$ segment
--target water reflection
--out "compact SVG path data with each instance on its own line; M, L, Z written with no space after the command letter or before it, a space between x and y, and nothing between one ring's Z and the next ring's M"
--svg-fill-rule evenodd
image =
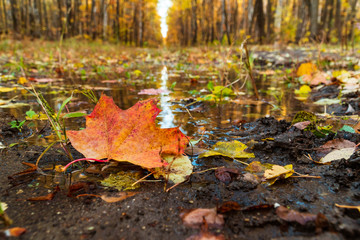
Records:
M160 107L162 110L159 116L162 120L158 123L161 127L162 128L170 128L175 127L174 122L174 115L171 109L171 105L170 101L171 99L169 95L169 91L167 87L168 77L168 71L166 66L164 66L161 72L161 89L163 90L161 94L160 95Z

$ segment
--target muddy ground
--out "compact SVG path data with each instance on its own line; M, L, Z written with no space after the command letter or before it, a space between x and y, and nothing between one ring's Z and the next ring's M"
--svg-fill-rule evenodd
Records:
M188 181L174 188L168 192L164 192L164 182L152 182L142 183L137 195L115 203L108 203L98 198L88 196L76 198L75 196L82 193L97 194L105 193L110 194L118 191L106 189L97 182L85 180L84 188L70 194L67 186L60 184L60 190L51 201L26 201L30 198L45 195L54 190L54 182L49 184L36 180L40 175L36 172L24 175L9 177L27 168L22 162L35 163L44 147L20 144L10 148L2 149L0 165L0 183L1 201L8 203L7 215L14 221L12 227L16 226L26 228L26 233L18 238L23 239L184 239L200 232L200 229L184 226L179 215L182 209L219 207L227 201L235 201L245 210L235 210L224 213L225 223L222 228L209 228L211 233L224 235L225 239L355 239L360 237L360 213L356 210L343 209L335 207L335 203L346 205L360 205L360 154L356 153L348 160L341 160L328 165L319 165L306 158L305 153L316 158L316 149L330 139L341 138L347 139L356 143L360 142L360 135L346 132L331 134L324 138L315 137L311 132L297 129L288 122L278 121L273 118L262 118L254 122L230 127L226 132L234 138L246 143L252 139L256 141L251 151L255 153L255 160L281 165L292 164L296 172L322 177L320 179L306 178L291 178L280 180L269 187L244 178L244 165L222 157L195 159L195 172L220 166L238 169L242 174L232 176L231 182L226 184L217 179L213 171L193 174ZM322 221L308 222L304 225L294 222L287 222L279 218L274 207L275 202L298 211L316 214L321 213L327 218ZM20 133L15 129L11 129L8 124L12 117L3 113L0 117L2 142L8 143L17 141L31 133L26 128ZM59 147L54 147L44 155L40 164L43 168L53 165L64 164L68 161ZM82 156L73 149L71 150L75 158ZM270 205L265 208L250 208L263 204ZM211 145L216 141L205 141L204 145ZM268 141L260 139L274 139Z

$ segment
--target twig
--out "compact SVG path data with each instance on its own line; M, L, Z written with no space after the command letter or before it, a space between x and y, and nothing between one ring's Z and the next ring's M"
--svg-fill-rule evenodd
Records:
M149 176L153 174L152 172L143 177L138 180L131 185L132 186L133 186L139 183L143 180L147 178Z
M194 174L198 174L203 173L209 171L220 169L225 167L223 166L220 167L217 167L211 168L204 170L191 173Z
M76 162L83 161L89 161L93 160L91 161L102 162L107 162L111 161L109 159L103 160L101 160L93 158L80 158L82 159L77 159L72 161L66 165L64 165L66 166L62 168L63 172L65 172L67 168L71 165Z

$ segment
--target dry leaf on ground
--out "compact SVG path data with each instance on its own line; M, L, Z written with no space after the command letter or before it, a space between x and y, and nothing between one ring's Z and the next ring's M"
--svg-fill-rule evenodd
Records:
M276 210L276 215L277 213L278 217L285 221L290 222L297 222L302 225L304 225L308 222L313 221L315 221L317 217L317 215L309 213L304 213L289 209L283 206L279 206Z
M177 128L161 129L156 126L155 119L161 110L156 107L157 100L153 99L138 102L132 107L126 110L119 109L115 104L112 98L102 95L93 112L86 117L86 129L79 131L67 131L67 134L73 146L87 158L106 159L112 159L118 161L127 161L146 168L151 168L160 167L164 165L160 154L168 154L179 155L183 153L188 141L185 135Z
M197 208L199 209L192 209L188 210L186 209L181 212L180 215L184 225L194 228L198 228L203 224L204 218L209 227L221 228L223 226L224 222L224 218L222 214L218 214L216 208L207 209L201 208Z
M246 145L240 142L235 140L236 141L228 142L218 142L211 148L213 149L199 155L199 158L205 157L216 156L220 155L234 159L235 158L253 158L255 157L254 153L249 153L244 151L247 147Z

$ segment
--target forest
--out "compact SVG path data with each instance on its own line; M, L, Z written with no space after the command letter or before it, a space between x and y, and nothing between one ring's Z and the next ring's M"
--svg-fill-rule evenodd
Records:
M294 43L299 44L311 42L321 42L347 45L359 40L359 21L360 13L357 0L212 0L174 0L168 13L167 22L169 30L166 40L167 44L184 46L208 44L229 44L240 43L245 38L251 35L251 42L262 44L277 43ZM25 37L55 40L74 37L88 39L100 39L132 46L160 46L163 42L160 30L160 18L157 12L157 0L58 0L54 1L46 0L1 0L0 9L0 32L2 36L13 36L19 39Z
M360 0L0 0L0 239L19 239L42 240L54 239L199 240L317 240L322 239L337 240L360 239Z

